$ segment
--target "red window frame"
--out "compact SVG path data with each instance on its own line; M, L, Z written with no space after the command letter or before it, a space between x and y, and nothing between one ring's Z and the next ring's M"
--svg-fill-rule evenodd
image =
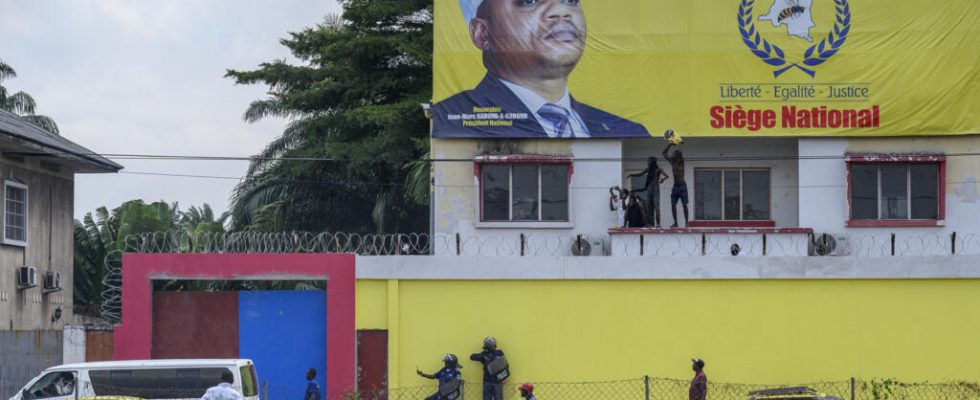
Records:
M488 221L484 220L482 169L484 165L515 165L524 164L547 165L566 165L568 169L568 184L570 185L574 170L573 159L569 156L539 155L485 155L474 158L473 171L478 183L477 188L477 193L479 208L477 212L478 221L483 222L524 224L564 222L565 221ZM569 189L569 220L571 220L571 192Z
M930 227L943 226L945 215L946 169L946 155L897 155L875 154L862 154L845 156L846 169L847 201L848 206L846 227ZM851 179L851 167L855 164L871 164L875 165L888 164L938 164L938 190L937 194L938 208L938 219L853 219L851 203L852 194Z

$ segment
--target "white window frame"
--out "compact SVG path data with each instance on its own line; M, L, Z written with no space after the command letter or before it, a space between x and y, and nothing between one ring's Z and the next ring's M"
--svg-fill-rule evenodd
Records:
M574 228L573 219L573 198L571 182L572 172L572 164L563 162L480 162L480 176L475 177L477 181L476 189L477 205L477 216L475 226L481 228ZM489 166L508 166L508 221L485 221L483 214L483 168ZM568 197L567 220L563 221L548 221L542 220L543 204L543 198L542 193L543 189L541 167L548 166L560 166L567 167L567 193ZM514 166L538 166L538 193L537 197L538 205L538 220L513 220L513 198L514 194L513 181L513 170Z
M28 246L29 230L29 207L30 203L29 198L29 190L27 185L13 180L4 180L3 224L3 244L24 247ZM10 187L24 190L24 227L23 225L25 241L8 238L6 233L8 224L7 217L7 203L8 199L7 196Z
M721 215L721 219L705 219L701 220L695 219L697 221L742 222L769 221L773 221L773 214L772 210L773 204L772 168L765 167L697 167L694 172L696 180L697 172L712 171L717 171L722 173L721 178L720 195ZM744 198L744 182L743 173L746 171L764 171L768 173L769 177L769 209L767 210L770 218L763 220L745 219L743 206ZM725 219L725 188L724 173L727 171L738 171L739 175L739 206L738 204L739 215L739 219ZM695 217L697 214L697 210L695 210ZM695 191L697 186L695 181Z

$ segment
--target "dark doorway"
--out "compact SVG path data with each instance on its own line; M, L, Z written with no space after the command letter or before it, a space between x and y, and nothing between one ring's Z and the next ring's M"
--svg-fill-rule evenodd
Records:
M377 400L387 400L387 370L388 350L387 346L388 334L387 330L358 330L357 335L357 387L362 399Z

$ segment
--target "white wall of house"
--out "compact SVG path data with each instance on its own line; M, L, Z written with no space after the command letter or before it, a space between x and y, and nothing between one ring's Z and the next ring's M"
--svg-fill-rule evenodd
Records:
M980 194L977 187L977 178L980 174L980 157L968 155L980 153L980 136L969 135L954 137L909 138L799 138L799 151L801 158L799 162L800 180L799 220L801 226L812 227L816 234L826 233L846 237L856 254L891 254L893 233L895 238L895 255L946 254L952 252L952 233L956 233L958 250L963 251L980 248ZM940 226L928 227L846 227L849 214L846 163L840 158L846 154L942 154L946 154L945 218Z
M816 235L827 233L849 242L848 255L942 255L952 252L954 231L958 250L980 250L980 193L976 180L980 175L980 158L968 154L980 154L980 136L896 138L686 138L682 149L685 153L691 218L696 216L695 168L769 168L771 172L771 215L776 227L811 227ZM525 254L567 255L576 235L603 238L609 246L608 228L618 225L616 214L608 209L608 187L624 184L626 174L644 169L647 156L657 155L661 169L670 170L660 153L666 143L660 138L645 139L568 141L564 140L433 140L435 157L468 160L482 154L519 154L564 156L574 159L570 190L570 222L560 227L532 223L484 224L479 223L479 180L474 175L473 162L448 162L435 164L434 233L453 240L458 232L463 242L461 254L520 255L523 233ZM846 154L921 154L946 154L945 218L939 227L848 227L848 199ZM661 208L664 225L670 224L670 181L661 186ZM436 254L455 253L455 242L434 245ZM800 247L792 244L788 253L798 253ZM675 242L671 237L649 242ZM632 243L637 241L624 237L621 241Z
M527 246L543 248L550 247L563 254L570 253L571 238L581 235L588 237L605 236L610 228L616 225L616 215L608 209L608 188L620 184L622 165L622 142L618 140L534 140L512 141L433 140L433 153L437 159L469 160L485 154L559 156L588 161L574 162L569 189L569 221L564 223L507 222L483 223L479 221L480 187L472 162L436 162L434 168L434 232L436 236L451 237L459 233L463 240L464 254L470 249L497 247L493 255L520 254L520 235L524 234ZM456 245L444 243L433 247L437 254L451 250Z

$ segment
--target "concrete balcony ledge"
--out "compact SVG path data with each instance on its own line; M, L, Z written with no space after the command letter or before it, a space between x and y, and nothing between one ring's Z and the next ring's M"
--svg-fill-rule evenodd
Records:
M863 256L792 257L757 257L747 256L666 258L601 256L581 257L553 256L512 257L505 258L478 256L432 256L426 257L356 256L356 274L358 279L453 280L678 280L713 279L727 280L758 279L784 280L789 279L819 280L824 279L980 279L980 255L949 255L944 256L871 257Z
M612 235L653 234L678 234L682 235L693 234L793 234L812 234L814 229L801 227L789 228L763 227L699 227L677 228L659 228L645 227L643 228L610 228L608 232Z
M794 227L788 228L762 227L712 227L706 228L692 227L689 228L609 228L610 241L609 254L613 256L687 257L700 256L780 256L803 257L808 256L812 232L811 228Z

